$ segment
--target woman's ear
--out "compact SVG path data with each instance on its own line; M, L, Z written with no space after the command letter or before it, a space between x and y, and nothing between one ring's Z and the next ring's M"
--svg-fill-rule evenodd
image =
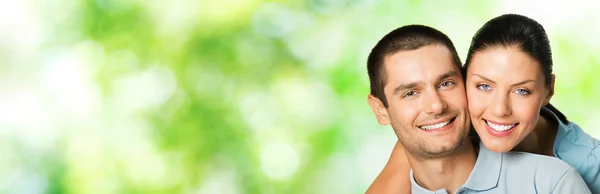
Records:
M555 74L552 74L551 77L550 84L548 86L547 90L547 94L544 100L544 101L543 105L547 105L550 101L554 93L555 79Z

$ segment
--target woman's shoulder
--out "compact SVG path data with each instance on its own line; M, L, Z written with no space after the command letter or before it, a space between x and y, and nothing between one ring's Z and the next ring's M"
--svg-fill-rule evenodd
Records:
M560 124L554 146L554 153L556 157L564 161L576 169L585 181L592 191L592 193L600 193L600 141L584 131L580 126L570 121L568 124Z
M600 159L600 141L584 131L580 126L573 122L565 120L563 121L553 112L544 106L541 111L541 115L545 118L548 118L555 121L558 126L553 149L555 157L564 160L577 169L587 162L586 158L595 159L597 163Z
M581 154L590 155L600 155L600 141L584 131L580 126L572 122L567 123L569 124L559 124L558 130L555 141L554 148L555 153L574 152L579 153L578 156L580 156L578 159L581 159Z
M554 155L568 164L575 168L582 177L593 193L600 193L600 141L584 131L580 126L573 122L567 121L562 121L550 110L544 107L542 110L542 116L551 116L558 124L558 129L554 144Z

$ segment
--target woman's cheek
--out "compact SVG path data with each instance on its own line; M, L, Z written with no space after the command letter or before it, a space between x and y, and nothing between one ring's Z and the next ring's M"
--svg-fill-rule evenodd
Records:
M482 96L472 92L468 94L468 105L470 114L477 115L479 115L484 107L486 106L487 99L485 99L485 96Z
M536 123L537 119L538 119L539 113L541 106L541 100L537 100L537 99L532 98L530 99L517 99L513 100L512 107L510 107L514 110L513 114L517 117L524 122L532 123Z

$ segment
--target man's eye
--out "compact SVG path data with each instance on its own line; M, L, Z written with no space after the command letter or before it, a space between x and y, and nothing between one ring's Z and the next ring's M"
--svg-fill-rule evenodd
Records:
M411 91L407 92L404 96L405 97L409 97L417 94L415 93L417 92Z
M440 85L440 87L448 87L454 85L454 82L448 81L444 82L443 81Z

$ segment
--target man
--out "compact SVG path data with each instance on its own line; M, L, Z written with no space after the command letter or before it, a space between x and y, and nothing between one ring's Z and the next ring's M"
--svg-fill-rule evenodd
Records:
M408 174L381 174L392 180L401 180L390 184L402 184L405 176L409 179L412 193L591 193L579 175L571 166L555 158L523 153L494 153L479 145L479 141L472 141L468 136L470 123L459 57L450 39L442 33L432 28L420 25L409 25L397 29L384 36L371 51L367 62L371 91L368 101L380 125L391 125L406 153L407 160L412 168ZM407 192L409 188L400 188L396 192ZM368 190L372 193L382 193L387 191Z

